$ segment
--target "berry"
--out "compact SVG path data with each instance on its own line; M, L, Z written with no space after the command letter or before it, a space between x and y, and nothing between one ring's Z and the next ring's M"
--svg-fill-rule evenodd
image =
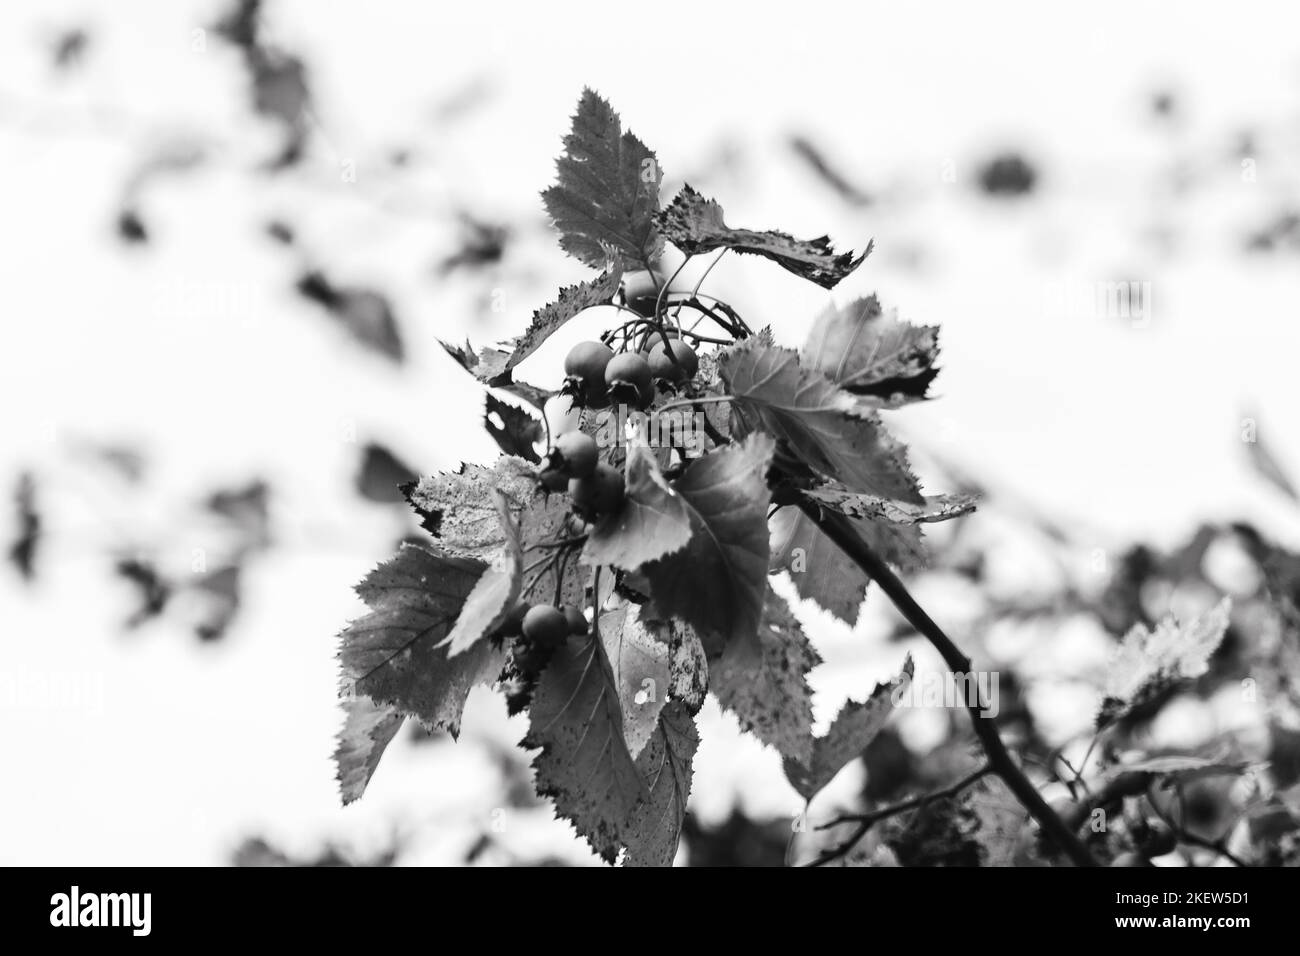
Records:
M613 513L622 503L624 495L624 479L620 472L607 464L599 463L592 474L586 477L572 479L569 484L569 493L572 499L574 508L580 516L593 520L597 517Z
M551 492L564 492L568 489L569 476L562 470L556 467L546 467L539 474L539 478L544 488Z
M698 355L684 342L674 342L671 356L662 341L658 341L651 349L647 357L647 361L654 377L677 383L691 380L698 371L699 364ZM675 365L673 358L677 360Z
M552 466L562 471L570 477L586 477L594 471L598 462L598 449L595 439L582 431L574 431L562 435L556 440L551 454Z
M615 356L612 350L604 343L593 341L584 341L575 345L567 355L564 364L566 376L586 391L591 391L593 387L603 386L607 367Z
M621 285L625 299L630 300L650 297L652 300L657 297L658 289L664 280L664 276L657 276L648 270L643 269L623 273Z
M589 625L583 613L579 609L567 605L561 609L568 625L570 633L574 635L584 635L588 633Z
M630 400L639 400L652 385L652 377L650 367L645 357L634 353L623 353L614 357L604 369L605 382L609 387L612 397L622 396Z
M523 636L534 645L552 648L563 642L570 633L569 623L562 611L554 606L538 604L528 610L522 621Z

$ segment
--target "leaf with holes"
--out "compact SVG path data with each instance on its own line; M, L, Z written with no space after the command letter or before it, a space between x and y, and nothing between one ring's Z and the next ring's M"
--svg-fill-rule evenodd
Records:
M817 318L801 352L801 362L805 367L819 371L843 389L854 394L872 397L888 408L924 398L939 370L934 366L939 352L937 327L911 325L901 321L893 314L885 315L875 295L849 303L842 308L831 306Z
M457 735L465 699L473 685L495 681L505 661L504 652L483 641L466 653L450 659L442 641L451 631L467 598L486 566L477 559L405 544L394 558L372 571L357 587L357 592L371 611L348 626L340 636L339 656L343 680L351 696L361 694L380 704L387 704L431 727Z
M734 641L755 645L767 587L766 576L769 549L766 513L770 497L764 477L773 453L773 442L767 435L752 435L741 443L727 446L695 460L672 485L686 503L693 535L683 551L644 566L655 602L663 613L676 616L697 628L707 650L721 651L723 644Z
M712 689L722 706L736 714L742 728L777 750L784 757L805 765L812 759L812 692L807 681L808 672L822 662L784 599L769 588L759 631L761 657L756 668L744 659L736 645L729 646L711 672Z
M853 396L839 389L818 372L803 368L795 351L748 340L726 350L718 357L719 373L733 399L733 435L762 430L772 435L805 465L828 478L838 479L848 490L920 503L924 502L901 445L889 435L875 413L862 407Z
M618 114L595 91L585 89L564 142L564 152L557 161L557 183L542 194L545 207L560 235L561 249L593 268L604 268L611 249L629 266L646 268L658 258L664 245L654 220L659 207L659 186L662 176L655 156L632 132L624 132Z
M646 563L680 551L691 539L692 527L685 500L669 484L662 474L654 455L643 441L629 443L625 465L625 499L619 510L596 523L589 532L582 556L589 565L611 565L626 570L634 570Z
M540 458L534 444L542 439L544 430L540 421L522 408L502 401L489 392L485 397L484 426L505 455L521 458L535 464L540 463Z
M786 759L784 763L785 772L792 785L805 799L810 800L822 789L849 763L859 757L884 726L895 707L895 692L904 689L911 680L914 668L909 654L899 677L887 684L879 684L865 703L850 701L844 705L825 735L812 739L812 757L808 763Z
M759 255L776 262L788 271L829 289L855 270L871 251L871 242L856 258L852 252L836 253L828 236L799 241L785 232L730 228L725 223L722 209L717 202L706 198L686 184L670 205L659 214L658 222L664 236L685 253L694 254L725 248L738 252Z

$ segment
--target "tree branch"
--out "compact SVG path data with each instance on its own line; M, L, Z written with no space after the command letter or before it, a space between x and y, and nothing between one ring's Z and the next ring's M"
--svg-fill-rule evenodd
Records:
M847 855L875 823L901 813L920 808L934 801L955 796L993 771L992 765L987 764L946 788L867 813L842 815L816 828L820 830L851 822L858 824L851 836L837 846L824 852L807 865L811 867L821 866Z
M968 674L972 671L971 661L917 603L903 583L843 516L823 509L804 497L799 503L801 510L883 590L909 623L937 649L948 667L953 673ZM973 727L984 748L992 771L1000 777L1041 828L1077 866L1097 866L1096 862L1078 837L1049 806L1009 753L998 732L995 722L987 713L976 683L975 700L965 702Z

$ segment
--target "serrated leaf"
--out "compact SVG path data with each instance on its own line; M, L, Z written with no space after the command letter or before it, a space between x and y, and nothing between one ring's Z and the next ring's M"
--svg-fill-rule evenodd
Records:
M488 392L485 397L484 426L505 455L521 458L535 464L540 463L540 458L534 445L543 437L544 431L540 421L519 407L502 401Z
M793 273L829 289L856 269L871 251L871 242L857 257L851 252L836 254L828 236L807 240L799 240L783 232L729 228L725 223L722 209L718 203L705 197L686 184L670 205L659 214L658 223L665 237L685 253L694 254L722 248L766 257Z
M596 277L561 289L556 300L535 312L529 327L516 341L514 348L505 363L504 370L512 369L535 351L556 331L571 319L586 309L609 303L619 288L623 272L621 264L616 264Z
M775 446L768 435L751 435L746 441L716 450L692 462L673 486L686 503L693 535L684 550L644 566L656 605L666 614L676 616L699 629L705 645L716 634L725 642L757 643L757 630L763 609L769 551L766 512L770 497L764 478Z
M612 690L616 694L622 719L623 738L630 754L634 759L640 754L654 732L670 688L669 645L658 638L641 618L641 610L636 605L623 604L600 615L598 630L612 674Z
M631 572L646 563L680 551L691 539L692 527L686 503L664 478L650 449L641 441L629 442L625 464L625 499L621 508L596 524L589 532L582 556L589 565L611 565Z
M595 635L583 640L573 638L556 650L542 674L530 708L530 729L522 745L543 750L533 761L538 794L553 799L557 814L570 820L578 832L604 860L613 863L624 843L631 815L647 790L625 742L617 692L611 685L611 671L601 640Z
M699 740L692 713L684 703L674 700L664 707L654 733L637 762L637 769L648 788L648 795L637 804L628 822L624 865L631 867L670 867L676 853L692 783L694 757Z
M905 450L885 429L875 412L862 407L853 396L839 389L819 372L803 368L795 351L746 340L719 355L719 373L733 398L733 435L763 430L777 438L799 461L820 474L839 481L849 490L921 504L923 500L906 460Z
M515 508L528 505L537 499L539 492L534 472L527 462L518 458L502 457L491 469L475 464L463 463L458 471L441 473L421 479L416 486L404 489L408 501L422 518L424 527L437 537L445 550L490 561L495 559L507 540L493 492L500 489ZM531 544L532 540L525 537L525 542Z
M875 398L888 408L924 398L938 370L934 366L939 352L937 327L912 325L902 322L894 314L884 315L875 295L853 301L842 309L832 305L817 318L801 352L801 362L807 368L819 371L846 391Z
M806 514L797 508L788 507L780 510L771 520L772 544L771 571L788 571L801 598L811 600L851 626L856 624L870 578L829 539ZM849 518L852 527L881 558L903 572L914 572L925 567L928 559L919 525L899 525L872 519Z
M654 154L632 133L623 131L618 114L595 91L585 89L564 142L564 152L557 161L557 183L542 194L546 209L560 233L561 249L593 268L604 268L611 249L629 265L646 268L661 255L663 243L654 220L659 204L658 191L662 175Z
M736 645L730 645L712 670L712 688L722 706L736 714L742 728L754 734L760 741L773 747L785 758L807 765L813 754L812 722L812 692L807 682L808 671L822 662L784 599L768 588L759 633L761 656L754 668Z
M810 800L822 789L851 761L858 758L884 726L895 707L895 690L903 688L913 677L913 663L909 654L899 677L887 684L879 684L865 703L850 701L844 705L825 735L812 740L812 760L806 764L788 759L784 760L784 769L791 784L805 799Z
M361 694L380 704L390 704L404 714L415 717L427 725L457 735L465 699L473 685L495 681L504 663L505 653L484 642L451 660L440 643L450 632L470 592L486 566L477 559L405 544L396 556L372 571L355 589L371 611L351 624L340 634L340 659L343 679L352 696Z
M920 504L866 494L852 492L833 482L805 491L804 495L827 509L849 517L879 520L900 525L941 522L966 515L976 511L977 496L964 494L949 494L925 497Z
M467 597L455 625L444 640L449 659L464 653L502 624L509 612L519 599L522 586L522 553L517 537L511 539L503 549L495 564L486 568Z
M363 697L353 697L342 702L345 719L337 737L338 742L334 756L342 801L345 806L360 798L374 773L384 752L405 721L402 715L394 706L377 704Z
M1122 640L1108 666L1104 686L1104 699L1097 720L1099 729L1120 719L1175 685L1200 676L1208 670L1208 661L1221 642L1229 624L1230 600L1225 597L1218 605L1186 624L1181 624L1172 617L1166 617L1152 631L1140 624L1134 626Z

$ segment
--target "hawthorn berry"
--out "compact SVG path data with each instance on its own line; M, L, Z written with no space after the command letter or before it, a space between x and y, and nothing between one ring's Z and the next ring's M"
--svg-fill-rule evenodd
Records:
M1148 858L1162 856L1173 851L1177 844L1177 839L1171 828L1161 820L1154 819L1146 822L1135 835L1135 841L1140 851Z
M683 341L673 340L672 355L662 341L657 342L650 350L647 356L647 360L654 378L665 379L674 383L684 382L693 378L698 371L699 363L697 354Z
M524 618L522 624L523 636L531 643L547 647L555 647L569 636L569 623L564 613L557 607L539 604L530 608Z
M497 633L506 637L513 637L522 634L522 623L529 608L528 604L524 602L517 602L506 615L497 629Z
M611 348L601 342L586 341L576 344L565 358L566 387L570 393L580 396L588 406L600 407L600 400L604 397L607 367L615 357Z
M566 620L570 633L574 635L583 635L588 634L589 624L581 610L569 605L562 608L562 612Z
M605 463L599 463L591 475L581 478L573 478L569 484L569 493L575 510L579 515L591 520L617 511L624 499L624 477L618 470Z
M592 436L580 431L573 431L559 436L555 441L551 454L551 466L571 477L581 478L590 475L596 468L598 461L598 450L596 441Z
M550 492L565 492L568 488L569 476L560 468L548 466L538 473L538 477L543 487Z
M646 358L638 354L627 352L615 356L604 369L604 377L610 391L611 397L621 397L639 402L649 392L653 396L651 370Z

